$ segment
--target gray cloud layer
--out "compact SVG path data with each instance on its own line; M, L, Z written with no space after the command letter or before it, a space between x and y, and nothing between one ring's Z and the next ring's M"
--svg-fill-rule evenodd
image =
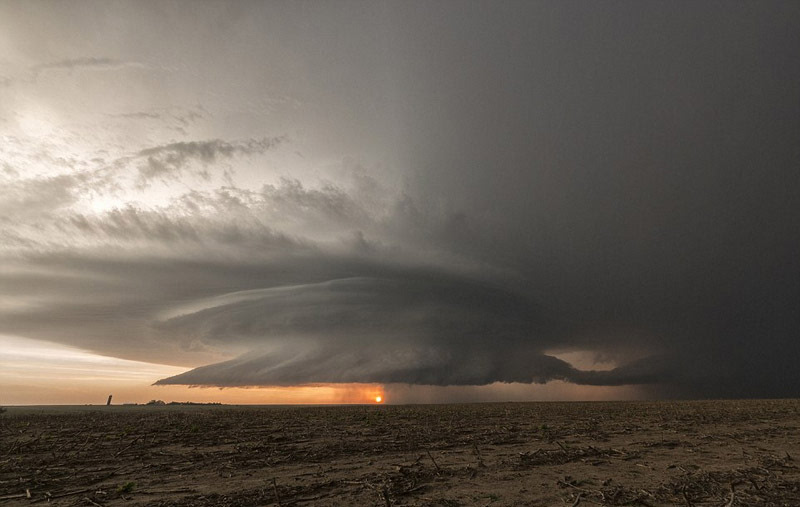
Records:
M561 380L584 385L640 384L652 396L797 396L800 392L800 311L800 202L800 92L800 13L793 3L692 5L615 2L594 4L414 2L280 8L266 4L240 4L238 21L220 25L219 48L183 54L210 86L230 85L228 96L247 95L218 126L236 134L153 142L93 171L83 167L63 176L29 177L9 166L0 202L5 268L0 274L0 332L59 341L122 357L199 367L160 383L231 386L339 382L368 382L455 385ZM197 180L211 181L241 159L279 152L285 139L237 131L238 112L262 101L265 93L297 99L297 124L280 123L286 111L269 112L278 132L308 131L320 176L288 168L277 177L265 167L249 173L247 183L201 188ZM79 203L126 184L139 191L164 185L175 194L160 206L130 202L98 213L81 209ZM581 370L555 356L576 350L620 365L609 371ZM386 158L364 169L342 160L354 153ZM195 74L175 88L195 98Z

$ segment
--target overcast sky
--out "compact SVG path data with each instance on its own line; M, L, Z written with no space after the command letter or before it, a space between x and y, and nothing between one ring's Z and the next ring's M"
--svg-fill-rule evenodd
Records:
M50 368L57 347L112 359L141 383L233 387L363 383L393 392L403 401L575 397L800 396L800 38L800 5L796 2L455 2L29 2L1 1L0 6L0 335L9 353L48 356L38 367Z

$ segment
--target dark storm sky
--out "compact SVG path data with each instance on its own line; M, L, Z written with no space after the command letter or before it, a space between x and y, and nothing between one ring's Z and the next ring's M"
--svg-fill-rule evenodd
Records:
M559 380L587 385L639 385L651 396L800 396L800 39L800 5L796 2L615 2L224 2L0 3L0 257L0 333L63 343L117 357L199 367L161 382L230 386L350 382L458 385ZM584 366L554 357L580 352ZM592 362L616 365L613 370L593 371Z

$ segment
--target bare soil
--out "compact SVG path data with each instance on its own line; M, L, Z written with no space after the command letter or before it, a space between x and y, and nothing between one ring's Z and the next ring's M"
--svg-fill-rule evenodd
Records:
M342 506L573 505L800 506L800 400L743 401L578 403L523 403L411 406L269 407L80 407L67 410L10 408L0 419L0 503L7 505L151 505L170 506L333 505Z

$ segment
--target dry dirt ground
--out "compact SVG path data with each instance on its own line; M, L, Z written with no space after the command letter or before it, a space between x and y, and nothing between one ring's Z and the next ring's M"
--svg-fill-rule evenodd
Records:
M468 505L662 505L711 506L800 505L800 400L750 401L575 403L520 403L465 405L300 407L84 407L67 410L10 408L0 419L0 504L206 506L294 505L389 506L414 505L445 506Z

